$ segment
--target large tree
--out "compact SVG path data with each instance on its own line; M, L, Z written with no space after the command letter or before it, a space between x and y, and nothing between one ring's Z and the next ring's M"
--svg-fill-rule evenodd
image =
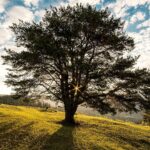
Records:
M14 87L14 89L18 95L26 97L27 96L33 96L38 93L40 95L44 94L48 96L52 99L61 101L64 103L65 115L65 122L74 123L74 115L79 105L85 103L91 107L96 108L101 113L114 113L117 111L137 111L141 109L148 109L150 102L150 72L146 69L137 69L134 67L138 57L124 56L134 49L134 42L132 38L128 37L124 29L124 22L122 22L120 18L116 18L107 10L109 9L100 10L88 5L86 7L78 4L73 7L70 6L58 8L52 8L48 10L40 23L34 22L30 23L22 21L18 24L14 24L10 27L16 36L16 42L18 47L25 47L25 50L21 51L14 51L6 48L7 55L3 56L5 64L9 64L13 67L9 71L6 83Z

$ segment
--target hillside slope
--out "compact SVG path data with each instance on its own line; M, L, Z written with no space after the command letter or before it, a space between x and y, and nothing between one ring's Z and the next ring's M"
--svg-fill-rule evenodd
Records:
M146 126L137 125L132 123L120 121L114 121L109 119L97 117L93 117L82 115L76 114L76 120L80 122L80 125L76 127L67 126L63 126L57 122L62 120L64 116L64 112L60 112L50 111L46 112L39 109L32 108L28 107L14 106L4 105L0 105L0 150L125 150L148 150L150 147L150 127Z

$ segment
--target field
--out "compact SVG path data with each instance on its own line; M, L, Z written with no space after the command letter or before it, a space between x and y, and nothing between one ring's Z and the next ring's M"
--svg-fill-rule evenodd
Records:
M138 125L133 123L113 120L101 117L93 117L80 114L76 114L76 120L81 124L75 127L71 126L64 126L59 123L64 117L64 113L51 110L45 111L39 108L26 107L20 106L0 105L0 150L150 150L150 127L146 126Z

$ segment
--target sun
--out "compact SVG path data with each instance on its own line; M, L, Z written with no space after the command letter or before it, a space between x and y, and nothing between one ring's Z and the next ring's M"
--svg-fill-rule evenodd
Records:
M74 91L74 95L77 95L78 92L81 92L80 89L81 88L78 84L77 82L77 84L72 86L75 88L71 89Z

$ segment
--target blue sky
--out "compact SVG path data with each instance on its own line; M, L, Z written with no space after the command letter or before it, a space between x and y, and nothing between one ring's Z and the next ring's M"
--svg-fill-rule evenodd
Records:
M4 54L4 47L13 49L14 50L21 50L24 48L20 48L16 47L14 40L14 36L12 32L8 28L13 22L17 23L19 19L30 22L33 20L40 20L44 14L45 10L45 8L47 8L51 5L56 6L58 7L62 5L64 6L68 5L68 4L72 6L76 4L77 3L81 3L84 5L89 4L97 7L97 9L102 9L106 7L108 7L113 14L117 17L121 17L125 22L125 26L124 29L127 33L130 36L134 38L135 44L135 48L132 53L132 55L141 55L136 66L141 68L146 67L150 69L150 0L0 0L0 56ZM0 57L0 94L7 94L11 92L11 89L6 86L3 81L5 80L5 75L7 74L6 67L8 66L3 66L2 64L2 60Z

